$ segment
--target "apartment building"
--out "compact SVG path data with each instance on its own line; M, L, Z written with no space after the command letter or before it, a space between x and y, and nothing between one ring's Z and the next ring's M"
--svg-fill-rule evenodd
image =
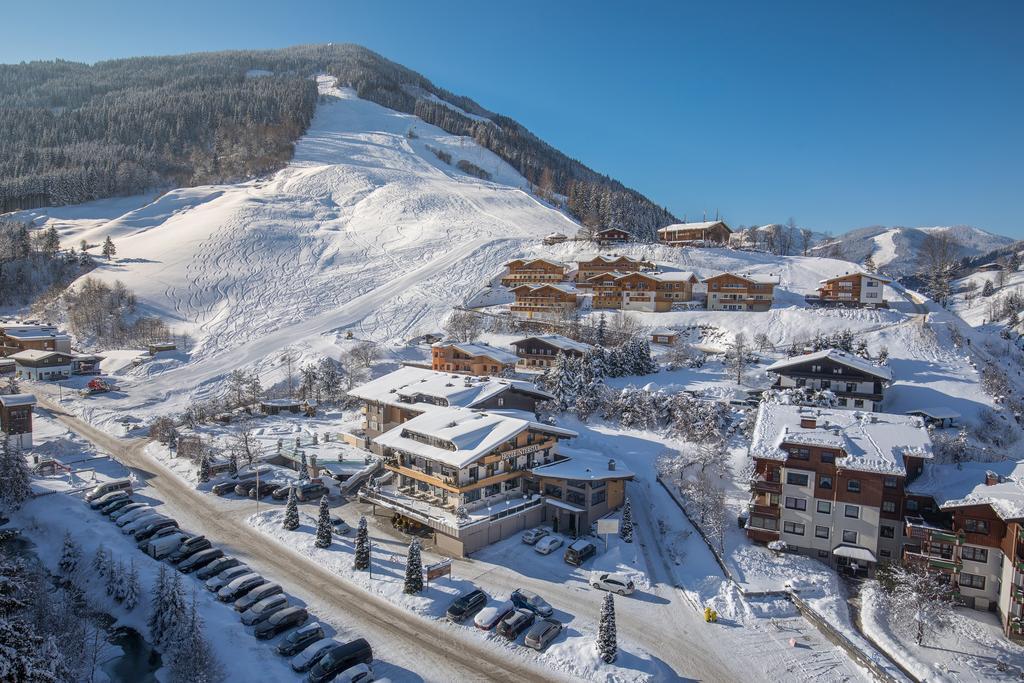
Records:
M891 368L875 365L868 361L848 353L833 348L783 359L767 367L766 371L776 376L774 388L781 389L806 387L815 390L829 390L835 394L840 407L873 411L880 410L884 389L892 380Z
M32 413L37 400L33 394L12 394L10 395L0 395L0 431L9 438L12 444L24 449L33 447Z
M59 332L55 326L40 324L0 323L0 357L10 356L21 351L31 350L42 351L52 351L71 354L71 336Z
M590 258L579 259L576 264L576 278L577 286L581 288L587 287L590 279L603 273L616 272L620 273L641 272L654 269L653 262L622 255L615 255L609 256L600 255Z
M552 463L536 466L531 471L533 477L526 485L544 496L546 508L545 520L551 523L553 532L576 536L586 533L600 518L621 507L625 500L625 482L634 479L634 473L618 464L615 460L593 451L560 446L559 453L564 457Z
M725 245L729 243L732 231L724 221L706 221L702 222L673 224L657 230L659 241L670 246Z
M764 542L783 540L789 550L820 559L838 570L854 576L873 576L878 562L899 561L903 539L903 516L906 482L915 478L932 457L930 437L922 419L913 416L761 403L749 452L755 464L751 485L751 499L746 529L749 539Z
M548 283L538 285L524 284L513 287L511 291L514 296L514 302L510 307L512 314L517 317L527 319L556 320L572 313L579 305L578 295L574 285L567 283Z
M531 369L535 368L539 369L551 367L559 353L571 357L581 357L594 350L594 346L555 334L528 337L511 342L521 367Z
M563 263L554 260L539 258L537 259L515 259L505 264L506 270L500 281L503 286L510 287L520 284L542 284L548 282L561 282L567 279L570 267Z
M819 298L822 303L836 306L859 307L888 307L884 294L885 285L891 282L890 279L874 274L863 272L855 272L820 281L821 286L818 291Z
M602 273L591 278L586 282L593 292L592 307L597 308L629 310L652 312L665 312L670 310L674 304L691 301L693 297L693 287L700 282L694 273L687 271L663 272L636 272L622 273L614 271Z
M435 371L483 376L499 375L514 368L519 359L515 354L480 342L468 343L449 341L442 341L432 344L431 368Z
M704 279L707 290L706 310L749 311L768 311L773 303L774 287L779 283L779 277L774 275L723 273Z

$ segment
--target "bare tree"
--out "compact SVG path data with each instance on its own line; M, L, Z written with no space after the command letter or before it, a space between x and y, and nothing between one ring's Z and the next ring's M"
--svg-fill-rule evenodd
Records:
M291 349L286 349L279 358L279 363L285 367L288 391L288 397L294 396L294 370L299 358L298 353Z
M742 385L744 373L750 360L750 353L744 333L737 333L726 351L725 357L726 365L735 373L737 385Z
M934 231L926 234L917 253L917 270L920 277L924 280L933 299L940 304L944 304L950 295L950 282L956 269L963 247L946 231Z
M897 624L914 633L917 644L921 645L928 634L947 623L952 615L955 599L955 590L948 575L931 571L921 566L913 564L903 566L887 563L878 573L878 580L890 607L888 612Z
M260 456L262 449L261 445L253 432L250 421L247 419L238 420L236 431L233 442L233 446L236 452L244 458L247 464L251 467L256 459Z
M813 232L806 228L800 228L799 234L801 249L803 256L807 256L808 255L813 244Z
M370 368L379 355L379 350L375 343L369 341L365 341L357 344L347 353L353 365L362 368Z
M454 310L449 317L445 324L444 329L446 335L455 341L464 342L471 342L477 339L484 330L484 324L481 316L469 311Z

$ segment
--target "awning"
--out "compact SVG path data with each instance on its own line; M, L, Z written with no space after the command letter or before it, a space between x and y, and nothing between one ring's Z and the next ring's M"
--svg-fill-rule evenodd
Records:
M875 555L868 549L861 547L849 545L839 545L832 550L834 556L844 557L865 562L878 563Z
M582 508L569 504L559 500L549 498L545 498L546 503L551 504L549 505L577 513L581 513L585 511Z

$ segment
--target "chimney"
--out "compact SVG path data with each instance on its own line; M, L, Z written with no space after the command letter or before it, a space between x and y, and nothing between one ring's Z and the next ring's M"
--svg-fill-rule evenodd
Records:
M817 425L816 417L802 417L800 423L801 428L806 429L815 429Z
M608 464L608 470L611 471L615 471L616 467L616 463L614 459L609 459Z
M988 470L985 474L985 486L992 486L998 484L1000 480L999 476L995 472Z

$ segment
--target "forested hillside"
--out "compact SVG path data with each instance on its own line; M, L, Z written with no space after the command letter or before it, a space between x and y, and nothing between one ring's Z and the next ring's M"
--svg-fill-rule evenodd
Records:
M333 75L363 98L402 112L413 113L453 134L469 136L504 159L548 197L564 196L567 209L589 227L622 227L645 239L676 218L644 196L562 154L511 119L489 112L469 98L458 96L432 84L427 78L355 45L319 45L268 51L242 51L114 60L90 65L63 61L0 65L0 198L0 211L82 202L108 196L128 194L163 185L181 186L234 180L278 169L292 156L292 144L310 123L316 100L316 86L309 76L322 71Z

